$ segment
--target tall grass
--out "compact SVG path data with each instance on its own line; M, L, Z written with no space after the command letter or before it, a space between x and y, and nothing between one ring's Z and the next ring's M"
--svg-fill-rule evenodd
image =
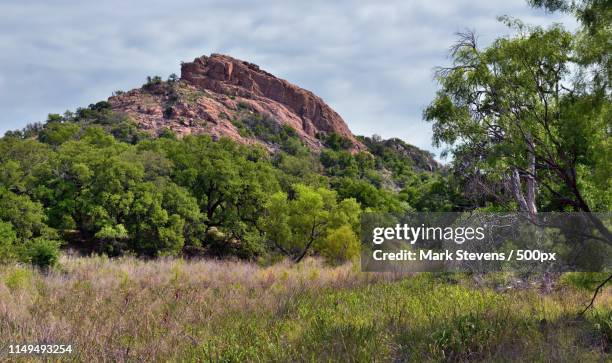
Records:
M256 361L455 361L478 360L529 361L599 361L609 359L612 295L607 291L599 298L595 309L584 318L578 318L575 313L589 298L589 291L558 285L552 292L544 294L536 288L499 292L487 287L477 287L470 278L424 274L407 277L362 273L354 266L325 267L313 259L296 266L284 263L265 268L246 263L211 261L190 262L178 260L141 261L136 259L74 258L63 257L60 269L43 274L29 268L12 266L0 268L0 347L12 343L46 343L73 344L75 353L57 358L68 361Z

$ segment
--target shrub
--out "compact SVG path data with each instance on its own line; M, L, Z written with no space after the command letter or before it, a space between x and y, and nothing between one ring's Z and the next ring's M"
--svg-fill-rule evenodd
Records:
M359 239L349 225L344 225L329 232L324 243L319 246L320 253L327 258L328 261L335 262L341 262L353 259L358 256L360 249Z
M0 221L0 263L9 261L13 259L15 254L15 247L14 243L16 239L16 234L12 227L10 223Z
M20 267L16 267L16 268L9 270L4 280L5 285L11 290L15 290L26 287L32 281L35 276L31 270L26 268Z
M162 79L160 76L156 76L150 77L152 76L147 76L146 82L143 86L143 88L149 88L158 85L162 83Z
M180 79L179 78L175 73L173 73L169 75L167 79L167 82L172 83L176 82Z
M345 137L337 133L334 132L330 133L318 133L317 138L321 140L325 146L333 150L337 151L350 149L353 145L352 141Z
M60 250L60 244L58 241L39 238L30 241L23 245L22 260L24 262L30 263L35 266L44 269L55 266L58 262Z
M124 225L120 224L114 226L106 225L99 231L94 236L99 239L103 242L103 251L107 253L110 256L116 256L120 255L122 251L126 248L125 240L129 238L128 232Z
M166 128L163 129L162 129L159 135L159 138L164 138L174 140L178 139L177 138L176 134L170 129Z

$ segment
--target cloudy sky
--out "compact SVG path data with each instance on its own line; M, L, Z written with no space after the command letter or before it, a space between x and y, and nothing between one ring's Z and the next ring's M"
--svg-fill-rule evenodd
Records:
M571 28L576 24L567 17L529 8L524 0L479 0L317 1L231 1L178 0L166 1L3 0L0 4L0 135L8 130L20 128L31 122L45 120L47 113L59 113L105 99L115 90L128 90L140 86L148 75L180 74L180 61L189 61L202 54L223 53L258 64L262 68L318 94L343 116L354 133L366 135L378 134L386 138L399 137L417 146L432 150L430 126L421 119L422 110L434 96L436 85L432 78L433 66L448 64L447 52L456 32L468 29L476 30L482 45L509 31L495 19L500 15L516 16L529 23L545 25L560 21Z

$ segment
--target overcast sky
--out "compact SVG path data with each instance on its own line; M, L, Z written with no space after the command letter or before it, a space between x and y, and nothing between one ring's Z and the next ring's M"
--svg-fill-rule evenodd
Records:
M166 1L2 0L0 6L0 134L36 121L43 121L48 113L61 113L105 99L115 90L128 90L140 86L148 75L180 74L180 61L190 61L203 54L222 53L258 64L261 68L319 95L340 113L354 133L364 135L378 134L386 138L399 137L415 145L431 150L431 127L421 118L422 110L434 96L436 85L432 78L433 67L448 64L447 53L457 31L471 29L476 31L482 45L509 31L495 19L500 15L512 15L529 23L544 25L559 21L572 29L576 24L567 17L529 8L524 0L489 0L309 1Z

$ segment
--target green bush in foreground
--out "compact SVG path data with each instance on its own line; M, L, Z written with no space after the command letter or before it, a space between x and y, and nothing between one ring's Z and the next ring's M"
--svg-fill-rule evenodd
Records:
M35 266L45 269L56 265L59 259L60 249L61 242L40 238L29 241L22 246L21 260L24 262L30 263Z

